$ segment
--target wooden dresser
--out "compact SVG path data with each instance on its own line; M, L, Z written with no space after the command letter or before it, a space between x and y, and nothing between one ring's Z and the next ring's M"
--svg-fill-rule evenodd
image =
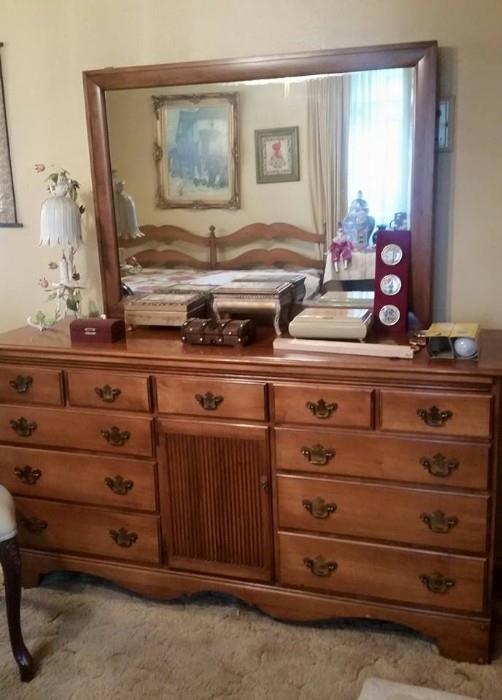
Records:
M492 592L496 536L496 481L502 365L502 333L485 332L480 362L429 361L424 352L413 360L274 354L269 336L244 349L183 347L174 332L137 330L126 342L107 346L71 346L65 325L42 334L26 328L0 336L0 481L16 496L25 585L36 585L43 573L63 569L95 574L149 596L168 597L208 590L232 594L280 619L309 620L364 617L395 622L416 629L436 641L442 653L460 660L488 662L492 623Z

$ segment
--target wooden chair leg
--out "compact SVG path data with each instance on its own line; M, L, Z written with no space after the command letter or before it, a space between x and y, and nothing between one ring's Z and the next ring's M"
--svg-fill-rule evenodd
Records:
M18 546L15 538L0 542L0 562L4 574L5 596L8 625L11 645L14 656L19 667L21 681L28 682L34 677L34 666L32 658L25 644L22 636L20 620L21 588L21 564Z

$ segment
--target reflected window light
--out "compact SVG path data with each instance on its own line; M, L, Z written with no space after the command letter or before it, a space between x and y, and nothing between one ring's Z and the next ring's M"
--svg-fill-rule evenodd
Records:
M359 189L363 191L378 224L388 225L397 212L405 212L409 215L410 203L413 130L413 107L414 97L413 70L406 68L354 73L350 75L347 193L349 201Z

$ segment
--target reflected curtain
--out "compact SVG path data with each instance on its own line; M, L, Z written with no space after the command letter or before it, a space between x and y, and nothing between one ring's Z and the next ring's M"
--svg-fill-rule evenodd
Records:
M354 73L350 75L348 154L348 200L354 199L358 190L362 191L377 224L388 224L396 212L403 211L409 215L413 126L413 71L409 69L390 69Z
M345 214L347 197L346 184L347 142L347 76L330 76L308 80L307 89L307 119L309 166L309 183L314 223L317 233L325 233L325 251L327 252L335 234L338 222Z

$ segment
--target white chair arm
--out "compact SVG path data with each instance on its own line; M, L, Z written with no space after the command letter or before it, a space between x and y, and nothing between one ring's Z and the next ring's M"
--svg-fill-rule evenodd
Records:
M0 485L0 542L13 538L17 532L14 501L11 495L6 488Z

